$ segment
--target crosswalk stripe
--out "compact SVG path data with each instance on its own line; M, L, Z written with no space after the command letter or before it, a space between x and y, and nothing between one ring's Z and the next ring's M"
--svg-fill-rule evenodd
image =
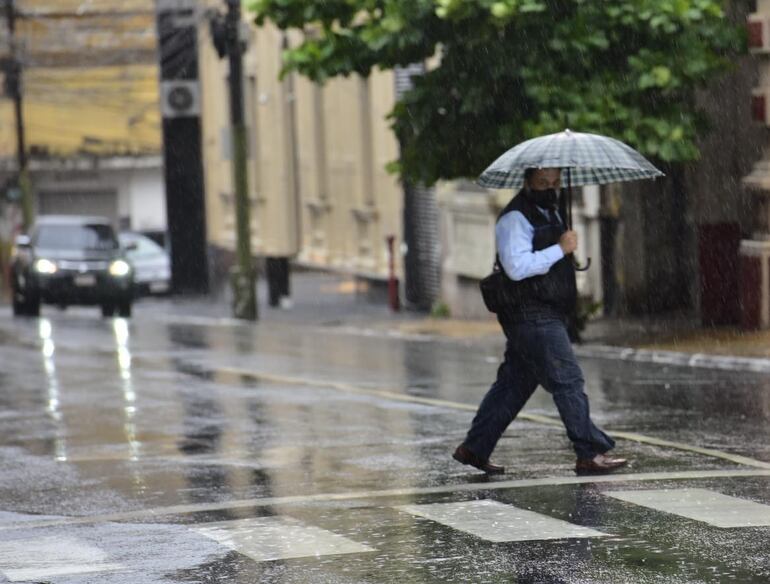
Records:
M101 572L110 572L126 569L122 564L107 562L107 553L74 537L47 536L28 539L17 539L6 541L0 541L0 570L10 582L37 581L57 576L62 576Z
M220 543L229 548L256 561L266 561L282 559L368 552L374 551L374 549L318 527L306 525L292 518L281 516L274 516L196 525L193 530Z
M764 526L770 526L770 506L704 489L696 488L679 489L620 491L607 492L605 495L641 506L703 522L721 528Z
M496 542L527 541L555 539L600 537L608 535L593 529L577 525L531 511L490 500L476 500L456 503L443 503L399 506L395 508L436 522L463 532L469 533L487 541Z

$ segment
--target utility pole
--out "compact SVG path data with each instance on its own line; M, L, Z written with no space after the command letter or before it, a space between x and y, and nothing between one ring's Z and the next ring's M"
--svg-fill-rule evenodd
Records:
M258 320L255 272L251 247L250 204L248 193L247 150L247 133L245 119L243 88L243 53L246 48L240 37L242 23L241 16L241 0L225 0L228 13L223 17L213 12L210 16L212 38L220 58L228 55L233 177L233 184L235 199L237 250L237 266L232 269L231 282L234 294L233 315L237 318L248 320Z
M6 91L12 99L14 104L17 144L18 188L21 190L20 203L22 214L22 224L25 231L30 227L33 219L33 213L31 197L31 186L29 177L28 160L26 146L23 112L22 66L18 51L18 46L16 38L16 10L14 0L5 0L5 8L9 42L9 58L5 66L6 84Z

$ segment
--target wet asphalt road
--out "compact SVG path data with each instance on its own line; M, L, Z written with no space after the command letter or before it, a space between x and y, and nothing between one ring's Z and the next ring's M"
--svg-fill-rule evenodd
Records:
M502 440L494 456L509 472L490 479L449 459L495 373L501 341L465 342L371 336L332 326L272 321L253 326L196 316L171 316L160 304L139 311L132 321L99 318L93 310L45 311L43 319L15 319L0 311L0 465L0 581L75 583L285 583L444 582L607 583L770 582L770 378L761 375L602 360L582 360L594 419L607 430L623 435L617 451L634 459L632 466L614 479L575 477L573 456L548 394L540 389Z

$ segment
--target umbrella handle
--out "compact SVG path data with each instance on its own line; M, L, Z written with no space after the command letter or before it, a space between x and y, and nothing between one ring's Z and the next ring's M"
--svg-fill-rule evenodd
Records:
M580 271L581 272L586 271L590 268L592 261L590 257L587 260L587 262L585 266L581 267L573 255L573 263L576 271Z

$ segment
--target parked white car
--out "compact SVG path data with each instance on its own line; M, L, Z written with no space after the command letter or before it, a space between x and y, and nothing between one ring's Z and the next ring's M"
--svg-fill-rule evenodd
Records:
M134 281L137 293L142 294L164 294L170 292L171 282L170 257L166 251L153 240L141 234L132 232L122 232L118 237L122 248L126 250L126 257L133 267L134 271Z

